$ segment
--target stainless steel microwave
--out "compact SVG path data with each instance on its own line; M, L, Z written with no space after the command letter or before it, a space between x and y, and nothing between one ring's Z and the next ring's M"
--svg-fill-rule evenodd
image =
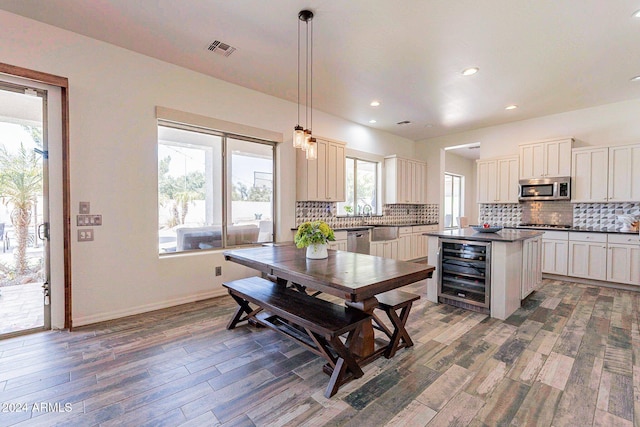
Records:
M570 177L552 177L554 178L531 179L519 180L519 201L536 201L559 200L570 200Z

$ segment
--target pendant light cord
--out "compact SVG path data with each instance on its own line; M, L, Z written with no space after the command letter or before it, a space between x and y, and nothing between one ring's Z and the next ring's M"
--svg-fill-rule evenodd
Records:
M313 122L313 21L311 21L311 35L309 47L310 55L310 124L309 128L312 132Z
M308 125L309 121L309 113L308 109L309 105L309 47L308 49L309 43L309 23L306 19L306 47L305 52L306 58L305 63L306 61L305 68L305 127L310 130L311 129Z
M299 126L300 120L300 21L298 18L298 32L297 65L297 123Z

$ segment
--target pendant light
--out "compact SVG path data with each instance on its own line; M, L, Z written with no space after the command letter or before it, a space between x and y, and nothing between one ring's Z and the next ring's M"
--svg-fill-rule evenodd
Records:
M300 17L301 11L299 15L298 28L297 67L297 124L294 128L293 137L293 144L294 148L298 148L302 149L305 141L305 136L303 128L300 124L300 21L302 20Z
M298 95L298 124L294 127L293 144L295 148L300 148L306 151L306 158L312 160L317 158L317 153L316 140L312 135L312 124L313 106L312 102L313 94L313 81L312 83L313 69L312 65L313 59L313 26L312 21L314 16L313 12L306 10L301 10L298 15ZM300 55L301 51L300 46L300 23L301 21L306 23L305 56L305 124L309 126L305 130L300 124Z

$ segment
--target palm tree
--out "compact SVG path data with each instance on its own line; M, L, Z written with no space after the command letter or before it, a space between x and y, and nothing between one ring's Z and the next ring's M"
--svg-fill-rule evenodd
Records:
M10 205L14 208L11 214L11 220L15 229L17 245L14 255L18 275L23 275L27 270L26 250L32 209L37 196L42 192L42 169L40 163L40 157L33 151L28 151L21 142L18 153L9 152L5 146L0 147L0 197L4 198L6 205Z

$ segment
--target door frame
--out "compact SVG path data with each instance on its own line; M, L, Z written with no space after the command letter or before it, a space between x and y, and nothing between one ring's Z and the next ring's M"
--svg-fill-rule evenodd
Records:
M61 105L62 121L61 125L62 133L62 169L63 223L63 233L64 237L63 241L64 277L64 328L68 329L72 329L72 293L71 250L70 193L69 141L69 123L68 78L8 64L0 62L0 73L33 81L59 87L61 91Z

